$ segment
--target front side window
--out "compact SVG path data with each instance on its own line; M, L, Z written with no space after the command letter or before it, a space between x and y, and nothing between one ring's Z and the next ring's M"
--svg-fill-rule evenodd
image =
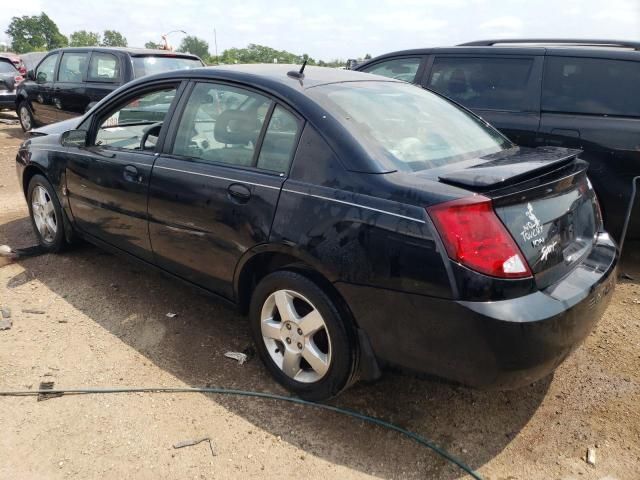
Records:
M271 102L267 97L251 91L230 86L205 83L200 83L195 86L188 101L177 132L173 150L176 155L201 159L207 161L242 166L253 166L256 147Z
M45 58L38 67L36 73L36 79L38 83L50 82L53 81L56 63L58 58L58 54L54 54Z
M82 82L84 74L86 70L90 54L87 52L68 52L63 54L60 64L58 75L58 81L63 82Z
M542 110L547 112L578 113L595 115L640 116L640 97L637 92L640 81L640 62L603 59L563 57L547 57L545 66L542 96Z
M120 76L120 68L118 58L111 54L100 52L93 52L89 66L88 81L101 82L115 82L119 80Z
M412 83L415 79L421 61L420 57L414 57L410 58L403 58L384 61L363 69L365 72L405 81Z
M96 135L94 145L128 150L153 151L162 126L166 116L176 95L176 87L171 87L144 93L128 100L126 104L102 117L98 121L99 126Z
M515 111L526 111L530 109L531 100L528 95L528 86L533 64L533 58L481 58L437 57L434 62L431 75L427 87L450 98L455 101L471 109L481 109Z
M418 87L400 82L378 81L337 83L308 88L309 95L333 115L341 124L365 149L373 159L384 165L390 160L400 169L414 171L430 169L499 152L513 146L504 136L475 116L433 93Z

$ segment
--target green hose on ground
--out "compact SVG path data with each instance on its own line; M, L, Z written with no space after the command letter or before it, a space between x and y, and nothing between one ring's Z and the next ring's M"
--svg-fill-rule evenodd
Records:
M380 419L362 414L358 412L325 404L308 401L299 398L259 392L210 387L140 387L128 388L97 388L75 389L48 389L17 391L0 391L0 396L34 396L42 394L60 395L71 394L98 394L121 393L207 393L250 397L277 400L318 408L341 414L395 431L430 449L448 461L454 464L467 473L476 480L482 480L482 477L471 468L448 452L439 447L431 441L426 439L415 433Z

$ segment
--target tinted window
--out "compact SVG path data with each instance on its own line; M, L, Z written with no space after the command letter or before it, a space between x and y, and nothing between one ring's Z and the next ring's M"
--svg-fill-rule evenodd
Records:
M123 106L99 119L99 126L96 136L95 145L99 145L131 150L142 150L141 142L146 133L150 133L144 146L144 150L153 150L162 124L176 94L176 88L164 88L164 89L146 93L131 99Z
M262 95L246 90L224 85L201 83L194 88L188 101L178 129L173 149L174 154L215 162L244 166L252 166L256 144L271 101Z
M11 73L16 75L19 73L18 72L10 61L6 61L0 60L0 73Z
M418 56L413 58L403 58L386 61L367 67L362 70L368 73L384 76L409 82L414 82L421 60Z
M548 111L605 115L640 116L640 97L637 92L640 81L640 63L628 61L599 59L562 57L547 57L543 83L542 109Z
M533 59L505 58L477 58L437 57L434 62L428 88L438 92L469 108L476 109L486 109L516 111L526 111L530 102L527 96L527 87L533 64Z
M375 159L379 159L383 166L389 158L400 168L417 171L448 165L455 162L476 158L501 151L513 145L498 132L476 117L452 103L426 90L400 82L374 82L370 81L327 84L307 89L307 93L331 113Z
M170 71L203 67L202 63L198 59L188 58L174 57L166 55L167 56L152 56L134 57L132 58L134 70L134 74L136 78L148 75Z
M58 58L58 54L54 54L44 59L39 66L36 73L36 78L39 83L53 81L56 63Z
M84 74L86 70L90 54L87 52L68 52L63 54L58 73L58 81L63 82L82 82Z
M91 58L88 75L88 81L111 82L119 81L120 76L120 71L119 62L116 56L108 53L94 52Z
M298 131L298 122L295 116L280 106L276 106L271 117L261 148L256 167L277 172L287 172L296 143Z

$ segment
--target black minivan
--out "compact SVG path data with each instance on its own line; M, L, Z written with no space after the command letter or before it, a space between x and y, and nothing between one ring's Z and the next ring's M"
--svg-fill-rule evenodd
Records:
M43 58L35 69L28 72L26 81L22 82L17 90L15 107L23 130L28 131L36 126L49 124L82 115L97 102L122 85L132 80L143 76L167 71L200 67L205 64L195 55L158 50L104 47L86 47L84 48L64 48L51 51Z
M357 70L412 82L442 94L475 112L500 130L518 145L534 147L544 145L553 145L584 150L580 157L589 162L589 176L600 199L607 230L616 238L620 238L632 190L631 179L640 174L640 96L637 89L640 84L640 43L608 40L576 40L504 39L473 42L454 47L415 49L384 54L358 66ZM640 215L636 215L629 226L629 236L640 237Z

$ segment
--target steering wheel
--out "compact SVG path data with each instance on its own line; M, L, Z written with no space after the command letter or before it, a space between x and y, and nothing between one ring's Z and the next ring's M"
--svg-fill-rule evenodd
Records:
M161 120L161 122L157 122L150 125L143 130L143 135L141 139L140 146L140 150L143 151L145 150L145 145L149 137L149 136L153 136L158 137L163 123Z

